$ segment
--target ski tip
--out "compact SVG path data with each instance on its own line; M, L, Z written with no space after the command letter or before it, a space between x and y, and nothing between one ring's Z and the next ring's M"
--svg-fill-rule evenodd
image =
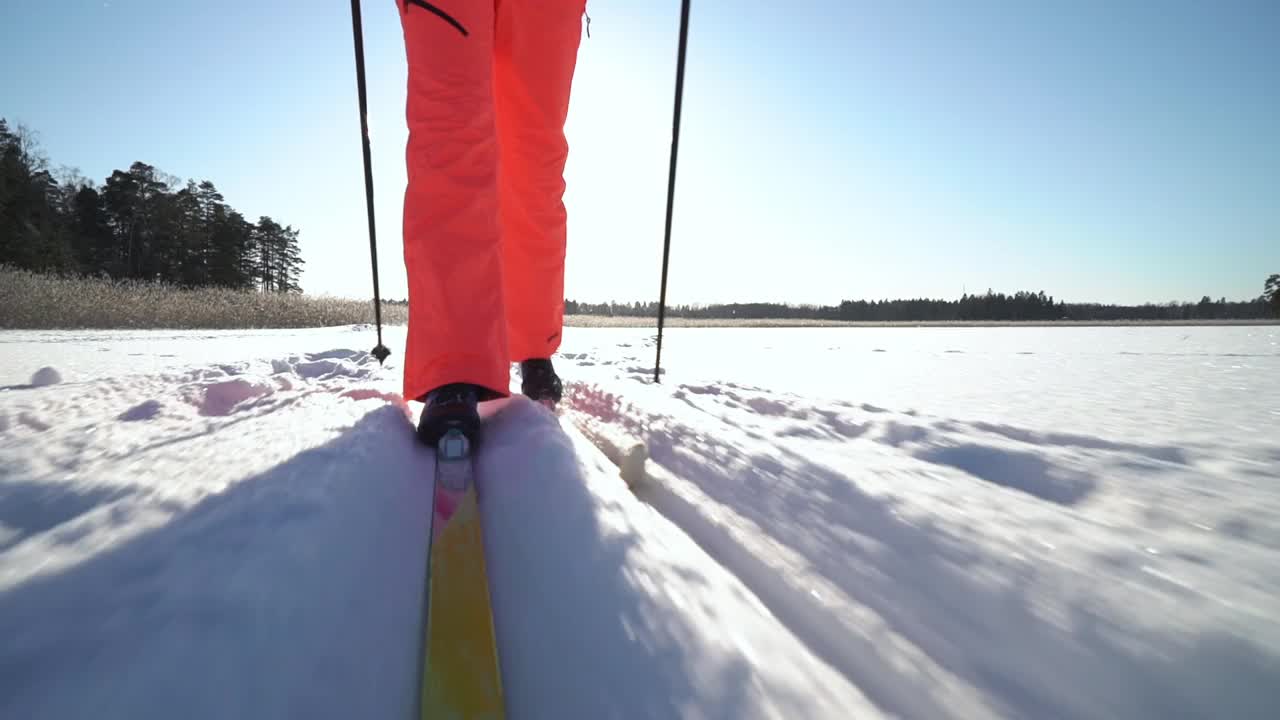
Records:
M646 466L648 458L648 449L645 444L637 442L632 445L623 452L619 464L620 475L629 487L633 488L642 483L646 478Z

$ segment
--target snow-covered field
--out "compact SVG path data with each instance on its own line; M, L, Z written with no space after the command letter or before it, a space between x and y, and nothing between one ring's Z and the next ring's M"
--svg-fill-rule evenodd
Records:
M570 387L560 418L518 398L491 405L479 476L497 630L511 717L1275 718L1280 694L1280 326L1249 327L672 329L664 343L664 383L652 384L653 330L569 328L559 366ZM386 368L369 359L371 328L240 332L0 332L0 717L407 717L413 701L433 458L411 436L415 404L397 398L403 327L387 333L394 355ZM608 458L633 441L648 448L646 476L632 491Z

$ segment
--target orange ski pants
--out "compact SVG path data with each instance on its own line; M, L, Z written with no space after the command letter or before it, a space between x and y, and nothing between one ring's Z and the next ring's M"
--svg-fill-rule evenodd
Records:
M566 251L565 169L568 147L564 131L586 0L397 0L407 55L407 185L404 198L403 235L409 297L409 315L404 374L404 398L415 400L442 383L467 382L486 389L483 399L509 396L511 363L530 358L550 358L560 345L564 306L564 266Z

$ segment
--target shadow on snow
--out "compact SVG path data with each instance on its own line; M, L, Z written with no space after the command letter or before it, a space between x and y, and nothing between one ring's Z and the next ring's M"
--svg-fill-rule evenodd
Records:
M433 455L418 444L401 406L388 404L370 411L335 438L185 508L170 505L168 521L59 571L35 576L0 594L0 716L29 718L83 716L170 717L393 717L407 714L415 702ZM507 702L558 717L678 717L699 693L690 679L699 676L685 639L693 630L634 587L622 564L634 539L602 533L583 468L556 420L518 397L491 417L478 465L490 569ZM715 687L726 718L739 713L751 677L747 667L728 665ZM30 500L41 492L10 480L9 490L36 513L12 523L25 532L58 521ZM105 494L59 503L56 515L85 512L114 498ZM132 459L145 462L145 449Z

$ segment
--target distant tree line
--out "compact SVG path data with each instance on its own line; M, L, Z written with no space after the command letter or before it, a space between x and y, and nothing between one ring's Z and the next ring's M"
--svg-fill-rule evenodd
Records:
M297 230L265 216L252 223L227 203L211 181L180 181L143 162L134 162L128 170L115 170L100 187L75 172L54 173L28 130L12 127L0 117L0 263L40 272L104 276L112 278L163 281L185 287L213 286L274 292L300 292L299 279L302 266Z
M667 306L667 317L699 319L770 319L881 322L969 321L1088 321L1143 320L1173 321L1196 320L1263 319L1273 315L1280 318L1280 274L1268 278L1264 295L1255 299L1242 301L1214 300L1205 295L1199 302L1173 302L1162 304L1123 305L1090 303L1068 303L1039 292L965 294L958 300L932 299L866 300L844 301L837 305L797 305L777 303L747 303ZM657 317L659 303L590 303L566 300L566 313L571 314L640 317Z

